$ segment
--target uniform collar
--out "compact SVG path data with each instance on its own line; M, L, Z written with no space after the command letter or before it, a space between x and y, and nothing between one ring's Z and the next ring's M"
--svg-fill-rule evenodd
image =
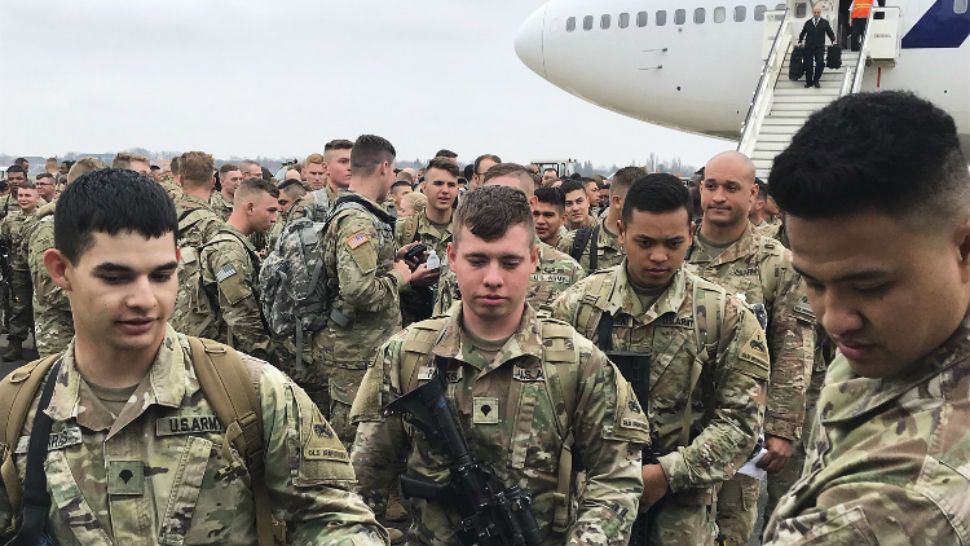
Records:
M452 237L450 229L450 223L443 228L440 228L429 219L426 214L420 214L417 229L417 233L429 235L439 241L444 242L450 241Z
M191 208L203 208L211 210L209 202L201 199L193 195L184 193L180 196L178 204L183 206L187 204L193 205L195 206ZM216 192L220 196L221 198L221 193Z
M889 403L916 387L928 382L956 364L970 360L970 314L968 314L954 333L942 345L914 364L909 372L900 377L877 379L859 377L852 371L848 361L843 355L839 354L830 366L830 371L826 379L826 385L821 392L819 405L822 424L832 424L860 417Z
M432 351L434 355L446 358L459 360L479 369L482 373L486 373L500 367L505 363L521 357L531 357L541 361L542 340L540 331L541 327L535 312L527 303L518 329L506 342L493 362L482 368L471 362L477 359L464 357L464 349L461 338L463 303L457 302L449 312L449 318Z
M185 394L187 372L184 352L177 334L171 326L167 326L166 334L155 358L148 371L136 388L132 396L142 402L138 404L129 403L114 422L92 406L100 406L89 402L87 397L93 395L89 388L81 388L83 380L76 366L74 355L75 344L73 339L61 359L61 364L51 402L45 411L54 421L65 421L73 418L80 425L93 430L111 429L109 437L133 421L152 405L158 405L175 408L179 407Z
M640 301L629 280L627 273L627 258L624 258L615 271L614 284L606 301L607 308L602 309L616 316L617 311L622 311L647 325L665 314L678 313L686 297L686 272L682 266L674 275L668 287L647 311L641 310Z
M255 253L256 251L255 247L251 239L236 228L228 223L223 223L220 227L219 231L227 232L239 239L249 252Z
M691 263L695 263L709 267L714 267L748 257L756 254L758 250L757 243L757 237L752 224L748 221L746 227L740 238L726 248L717 256L707 263L700 261L695 261L691 260Z
M606 215L599 220L600 232L598 239L598 246L601 247L610 248L615 250L619 250L621 246L617 234L615 234L616 226L611 230L607 229L606 222Z

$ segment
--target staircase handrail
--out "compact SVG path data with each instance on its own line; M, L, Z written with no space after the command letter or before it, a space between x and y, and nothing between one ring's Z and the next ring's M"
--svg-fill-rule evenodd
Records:
M768 56L763 65L762 71L745 119L743 123L738 147L738 151L750 156L753 150L753 144L756 131L757 121L760 117L756 113L762 110L766 111L772 99L772 95L769 91L769 85L773 76L784 64L784 57L792 40L788 28L788 21L791 10L786 7L784 15L775 36ZM781 40L782 36L787 36L788 40ZM780 46L781 41L785 42L784 46ZM780 53L783 47L784 52Z
M874 7L870 9L867 19L865 31L862 37L862 42L858 56L854 68L850 71L846 71L842 86L840 90L840 96L859 92L861 89L866 63L868 57L870 40L869 35L872 29L872 23L875 14L880 8Z

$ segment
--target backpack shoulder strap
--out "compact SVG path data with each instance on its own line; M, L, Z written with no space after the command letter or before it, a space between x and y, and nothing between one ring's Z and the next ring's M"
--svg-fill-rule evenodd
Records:
M600 322L603 315L609 308L609 299L614 283L614 276L608 272L601 272L589 275L584 294L580 300L575 317L570 317L570 321L583 336L592 339L597 332L597 326Z
M244 458L250 473L255 505L258 542L260 546L271 546L285 543L285 526L273 518L269 501L269 493L264 477L264 462L263 425L260 401L255 379L248 366L232 348L210 340L186 336L191 349L193 365L201 388L208 402L226 431L226 442L233 445Z
M401 347L401 354L400 377L402 394L409 392L415 388L417 381L417 372L421 364L427 362L435 345L440 338L442 332L448 321L448 315L442 317L425 320L408 327L406 334Z
M694 309L693 313L695 318L694 322L695 334L699 349L707 352L710 360L716 359L721 335L720 327L725 315L726 299L726 292L718 286L698 277L694 277L693 297Z
M589 271L594 272L598 270L598 244L600 228L600 224L597 224L591 228L591 234L589 246L589 251L590 255L589 262Z
M22 494L19 475L13 461L13 453L32 403L50 368L62 355L58 354L29 363L13 371L0 381L0 439L6 444L7 448L4 453L0 474L12 507L16 510L19 506Z
M569 255L574 259L581 264L581 259L583 252L589 241L592 235L592 227L582 227L577 230L574 236L573 242L569 252Z

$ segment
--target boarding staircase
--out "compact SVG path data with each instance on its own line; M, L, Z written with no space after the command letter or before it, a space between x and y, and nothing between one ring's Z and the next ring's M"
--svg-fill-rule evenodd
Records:
M872 8L861 52L843 50L841 69L824 69L819 88L804 88L806 76L792 82L788 77L792 54L805 18L795 17L793 8L766 12L766 21L763 69L741 132L738 149L753 160L758 178L766 181L775 157L788 146L794 136L810 115L838 98L861 90L867 69L876 66L894 66L899 54L899 8ZM883 17L876 17L876 13L885 13Z

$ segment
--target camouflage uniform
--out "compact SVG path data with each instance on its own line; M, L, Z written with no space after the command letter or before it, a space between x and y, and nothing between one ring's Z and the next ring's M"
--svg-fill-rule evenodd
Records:
M380 504L397 469L387 461L406 460L408 474L445 482L450 461L423 434L398 416L383 418L379 409L432 377L432 355L449 358L449 395L470 450L508 486L516 485L533 498L532 510L547 544L626 545L642 491L640 450L648 440L648 424L628 384L598 349L563 322L539 318L528 305L518 328L489 362L467 337L461 325L461 305L457 304L446 316L413 324L383 345L367 372L353 408L353 418L360 428L350 456L359 480L358 490L369 503ZM409 544L456 545L454 513L445 506L421 499L412 499L413 522L408 532ZM575 482L577 469L560 467L567 429L572 431L574 461L583 460L587 477L584 489L571 509L568 504L570 484L559 481L562 475Z
M803 281L791 265L791 253L777 242L755 234L750 222L741 237L714 257L698 236L687 258L691 270L707 280L717 283L749 305L762 304L768 314L767 337L772 366L768 387L764 433L795 442L799 440L804 419L806 383L813 365L815 316L806 299ZM725 484L719 497L718 524L724 536L737 544L747 544L757 516L757 501L760 494L760 482L750 476L739 475Z
M74 334L74 324L69 300L66 293L53 282L44 265L43 258L46 251L54 247L54 214L57 202L41 207L32 218L32 222L28 227L26 241L26 251L33 287L32 300L36 350L42 358L65 350Z
M573 324L582 335L599 343L598 328L603 313L614 314L612 338L614 350L648 354L652 362L649 377L650 397L646 404L650 424L659 436L659 445L654 447L671 489L657 509L649 540L650 545L713 545L717 533L713 512L716 485L731 477L750 455L762 426L765 384L769 374L769 361L763 332L752 312L717 287L682 268L674 276L670 285L649 308L645 310L629 282L625 259L620 266L594 273L563 294L554 305L553 316ZM716 312L716 321L705 318Z
M970 545L970 511L967 492L970 487L970 440L968 430L970 409L970 317L965 317L961 325L942 345L907 368L906 372L891 378L873 379L856 376L845 358L839 354L830 365L818 402L818 412L812 428L812 441L802 477L780 502L766 530L766 546L798 544L913 546Z
M323 188L309 192L293 205L288 214L287 221L291 222L301 218L308 217L315 222L324 222L337 199L342 192L334 192L328 185Z
M10 284L11 290L11 313L8 337L8 341L22 342L26 340L34 326L32 305L33 291L31 278L24 246L25 226L30 216L18 210L9 212L0 223L0 236L7 240L9 245L8 262L11 274Z
M210 197L209 202L210 207L223 221L227 221L232 212L233 208L233 203L226 199L220 191L213 191Z
M780 218L764 219L761 224L753 225L756 234L769 238L773 238L781 226L781 222Z
M372 210L352 201L335 215L321 242L327 278L334 281L338 291L331 305L331 315L325 328L314 334L313 365L307 376L309 392L318 404L326 402L329 394L330 419L339 437L348 445L353 441L355 430L349 419L349 412L361 380L378 347L391 335L402 328L398 293L403 278L392 268L396 249L390 218L377 203L367 200ZM360 195L348 192L343 195L367 199Z
M536 239L540 249L539 264L536 272L531 275L527 301L541 313L545 313L556 298L569 287L585 277L585 270L571 257ZM444 315L454 302L462 300L455 273L443 264L434 309L434 316Z
M558 248L559 244L570 232L566 229L565 225L561 225L555 237L550 243L546 243L555 248Z
M170 178L164 178L158 183L166 192L173 201L178 201L183 195L183 189Z
M604 218L594 225L598 228L597 257L597 270L605 269L619 265L625 256L625 252L615 232L617 228L613 225L612 229L606 229L606 219ZM578 230L571 230L559 240L558 250L570 255ZM580 257L579 262L586 271L592 272L590 265L590 248L593 244L591 236Z
M73 343L64 355L48 412L54 421L45 468L52 503L47 528L61 546L210 544L255 546L256 540L254 501L244 460L235 449L227 449L224 430L200 390L186 338L169 328L155 361L116 418L75 368ZM265 476L275 517L285 520L292 544L386 544L387 536L360 498L351 492L356 480L342 445L326 436L330 428L302 390L270 365L242 354L259 385L261 414L265 425ZM17 446L0 445L0 450L14 449L14 461L23 479L27 441L36 408L36 400ZM6 491L0 487L0 530L10 527L12 513ZM312 452L327 451L325 459Z
M447 260L447 246L452 240L450 224L442 225L436 225L429 220L424 213L398 219L395 225L395 235L396 245L398 249L417 240L428 249L428 253L433 249L444 267ZM405 327L411 323L431 316L438 289L438 284L430 287L413 287L409 285L405 285L400 288L400 293L402 313L402 323Z
M202 248L200 258L203 283L211 293L218 293L219 316L217 340L228 344L241 351L266 359L271 355L271 340L262 317L257 293L259 261L254 247L248 238L231 225L226 224L221 227L216 236Z
M182 194L176 201L176 208L179 220L177 244L184 249L188 247L199 249L208 241L212 239L219 230L225 223L222 217L216 213L208 202L189 194Z

